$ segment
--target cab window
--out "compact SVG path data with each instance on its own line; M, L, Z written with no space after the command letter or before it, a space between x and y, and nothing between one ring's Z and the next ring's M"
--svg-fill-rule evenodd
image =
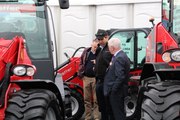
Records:
M146 34L144 32L140 31L127 31L125 32L120 31L114 32L111 38L119 38L121 40L121 44L122 50L126 53L129 58L131 62L131 69L135 69L139 67L142 67L145 61L146 47Z

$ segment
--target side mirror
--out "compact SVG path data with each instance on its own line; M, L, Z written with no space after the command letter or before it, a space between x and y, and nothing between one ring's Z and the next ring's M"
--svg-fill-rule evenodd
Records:
M155 21L154 17L151 17L149 20L149 22L151 22L154 28L155 25L154 22L154 19Z
M61 9L68 9L69 7L69 0L59 0L59 4Z

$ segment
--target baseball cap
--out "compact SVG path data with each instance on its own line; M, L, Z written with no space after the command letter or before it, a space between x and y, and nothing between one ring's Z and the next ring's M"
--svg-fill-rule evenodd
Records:
M97 33L95 35L98 40L102 40L103 38L104 37L108 35L108 32L107 31L102 29L98 29Z

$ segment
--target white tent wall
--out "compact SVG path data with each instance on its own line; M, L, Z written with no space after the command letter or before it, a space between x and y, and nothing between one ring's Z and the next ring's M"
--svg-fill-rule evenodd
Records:
M49 0L49 5L52 11L55 25L56 35L58 46L58 52L59 64L63 62L67 59L64 54L65 51L70 57L78 47L85 47L90 46L91 41L95 38L95 34L98 28L106 29L117 28L135 28L146 27L150 27L153 25L149 21L150 16L155 18L155 24L161 20L161 0L70 0L70 8L65 10L61 10L58 6L59 3L58 0Z

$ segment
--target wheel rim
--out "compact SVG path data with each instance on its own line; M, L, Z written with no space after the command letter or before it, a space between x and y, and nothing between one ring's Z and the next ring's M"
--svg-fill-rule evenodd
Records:
M48 107L47 113L45 119L46 120L57 120L56 117L56 115L54 110L51 106L49 109Z
M71 97L71 101L72 111L72 115L76 114L77 113L79 108L79 104L77 100L73 97Z
M126 117L128 117L134 114L135 110L137 103L136 105L136 100L137 100L135 96L130 96L132 97L128 97L125 101L126 115Z

